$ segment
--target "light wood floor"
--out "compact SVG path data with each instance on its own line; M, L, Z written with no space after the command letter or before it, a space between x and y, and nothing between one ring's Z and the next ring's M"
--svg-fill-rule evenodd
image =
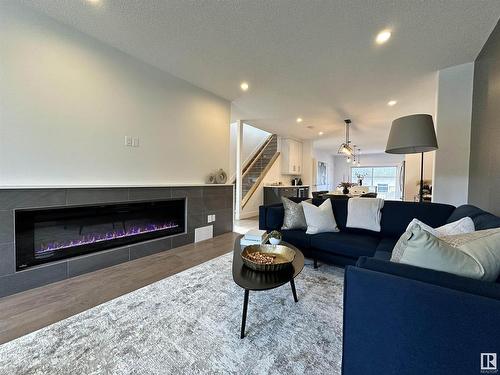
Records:
M244 234L250 230L253 229L258 229L259 225L258 216L250 218L246 219L236 220L234 222L234 226L233 231L237 233Z
M100 304L197 265L233 250L234 243L237 233L227 233L209 240L181 247L83 275L0 299L0 344L34 331Z

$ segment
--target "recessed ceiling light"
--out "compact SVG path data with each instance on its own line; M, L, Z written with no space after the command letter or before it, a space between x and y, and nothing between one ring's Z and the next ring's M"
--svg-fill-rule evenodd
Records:
M86 1L92 4L95 5L99 4L101 0L88 0Z
M397 104L397 101L395 100L391 100L386 104L389 106L393 106Z
M300 123L304 120L302 118L298 117L296 120L297 123Z
M242 82L240 85L241 90L246 91L249 89L249 84L246 82Z
M321 131L317 134L321 136L325 133Z
M375 40L377 44L383 44L387 42L390 39L391 35L391 31L389 30L384 30L380 32L377 35Z

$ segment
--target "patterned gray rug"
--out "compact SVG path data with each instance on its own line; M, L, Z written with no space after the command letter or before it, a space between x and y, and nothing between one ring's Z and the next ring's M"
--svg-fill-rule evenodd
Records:
M246 339L241 340L239 336L243 291L233 283L231 271L232 255L228 254L130 293L0 346L0 374L198 374L227 373L250 374L340 374L341 357L343 269L323 265L316 271L308 264L295 280L299 302L294 303L289 285L266 292L250 292Z

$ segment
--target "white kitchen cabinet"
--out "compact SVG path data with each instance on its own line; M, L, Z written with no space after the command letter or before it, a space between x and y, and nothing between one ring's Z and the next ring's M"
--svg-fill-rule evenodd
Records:
M281 141L281 151L282 161L281 165L282 170L282 174L294 175L298 175L302 173L302 143L293 139L283 138Z

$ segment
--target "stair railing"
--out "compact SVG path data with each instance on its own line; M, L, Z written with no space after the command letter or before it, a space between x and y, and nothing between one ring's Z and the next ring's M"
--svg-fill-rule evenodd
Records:
M241 206L243 209L253 195L256 190L261 183L271 167L272 167L274 163L278 157L280 153L276 152L272 157L266 166L262 171L257 179L249 190L245 195L242 200Z
M245 167L242 173L242 178L244 178L255 164L260 158L261 156L265 151L268 146L277 136L273 134L273 135L269 136L265 143L261 146L259 150L252 159L250 163Z

